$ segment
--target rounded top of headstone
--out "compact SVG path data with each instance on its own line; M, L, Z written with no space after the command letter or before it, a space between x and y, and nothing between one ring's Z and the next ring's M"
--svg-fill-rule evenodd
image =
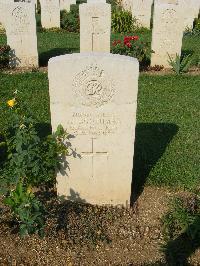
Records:
M88 58L94 59L95 57L98 61L98 57L99 59L106 58L110 58L120 60L124 62L134 62L139 64L137 59L132 57L123 55L107 53L103 52L80 52L82 53L78 53L62 55L54 57L51 58L48 63L52 63L61 61L66 60L77 59L77 60L81 58L85 58L90 59Z

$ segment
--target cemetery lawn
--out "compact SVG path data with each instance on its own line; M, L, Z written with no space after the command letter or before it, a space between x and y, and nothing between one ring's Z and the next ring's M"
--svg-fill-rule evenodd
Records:
M123 265L181 265L170 261L166 254L172 250L160 251L164 242L161 219L168 209L168 202L173 198L179 195L186 195L199 188L199 154L200 146L199 137L200 125L199 120L200 76L150 75L141 73L139 81L139 90L136 135L133 186L134 199L138 198L137 203L132 209L107 208L60 201L52 190L50 196L44 192L40 197L46 207L47 217L45 229L46 236L42 239L35 235L21 238L11 229L10 222L12 218L10 212L2 203L0 198L0 241L1 245L0 254L0 264L9 265ZM10 123L9 110L5 102L12 97L13 91L17 89L21 95L24 103L26 103L38 122L38 129L42 135L50 133L50 121L48 83L47 73L35 72L17 73L10 71L12 73L0 73L0 131L4 130ZM194 265L198 265L200 258L200 250L196 249L195 253L188 248L186 253L180 248L177 259L188 260ZM190 243L183 242L187 247Z
M194 73L177 76L173 74L161 73L155 74L151 73L140 73L134 162L133 181L133 200L137 202L132 209L121 209L100 207L60 201L56 196L54 190L49 193L41 193L40 198L47 210L47 220L45 230L46 236L42 239L35 235L21 239L16 233L13 224L11 225L12 218L9 210L5 207L0 197L0 265L123 265L185 265L178 262L180 258L185 261L189 258L190 265L199 265L200 257L200 250L187 248L187 252L180 249L176 261L168 261L167 254L171 250L161 251L162 244L165 243L163 236L161 219L168 209L168 203L175 197L181 195L187 196L199 190L200 163L200 143L199 139L200 125L200 76ZM39 59L41 68L23 72L12 70L0 72L0 137L5 128L10 127L11 117L6 102L13 97L13 91L18 90L24 103L37 121L37 129L42 136L51 133L49 103L48 82L46 66L49 58L61 54L79 52L79 34L62 32L38 32ZM192 64L196 67L199 63L200 57L200 36L185 36L183 42L183 52L193 54ZM141 34L144 40L151 40L151 32L147 31ZM6 43L6 35L0 35L0 45ZM123 34L112 35L112 40L122 38ZM186 247L190 244L183 241Z

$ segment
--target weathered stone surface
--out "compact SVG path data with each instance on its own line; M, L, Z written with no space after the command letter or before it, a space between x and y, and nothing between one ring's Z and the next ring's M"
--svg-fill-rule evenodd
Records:
M60 26L60 5L59 0L40 0L41 8L41 23L43 28L52 28L56 27L59 28Z
M180 1L179 2L180 8L183 8L183 17L184 15L183 28L184 30L189 28L189 29L193 28L193 23L195 18L198 17L199 11L200 1L198 0L182 0Z
M56 57L50 59L48 69L50 97L51 121L54 132L58 125L62 124L67 131L76 137L72 140L72 144L81 158L66 157L69 163L70 171L66 169L67 173L65 173L63 168L57 176L57 187L58 195L63 195L68 199L80 201L82 200L94 204L121 204L125 205L129 203L131 191L136 115L139 65L137 60L133 58L119 55L114 55L107 53L82 53Z
M151 12L153 1L154 0L133 0L132 7L132 15L136 20L138 25L143 27L150 28Z
M96 3L92 3L82 4L79 6L80 22L80 52L88 52L92 51L101 52L110 52L110 45L111 23L111 5L104 3Z
M175 0L173 5L172 0L171 0L156 0L154 4L154 16L153 20L152 43L152 49L154 52L151 58L151 66L158 65L162 65L165 67L170 67L169 62L169 58L168 53L171 58L175 58L176 54L180 55L181 51L183 32L183 17L182 10ZM170 1L170 5L168 2Z
M5 20L5 25L7 37L7 44L11 47L10 62L10 66L21 67L37 67L38 65L37 39L36 30L35 9L35 5L32 1L31 3L27 2L16 2L7 5L6 10L7 10L6 15L9 18Z
M8 14L7 5L12 4L13 2L13 0L0 0L0 23L3 25L0 27L5 28L6 19L8 19Z
M60 10L65 10L69 12L70 10L70 6L74 4L76 4L76 0L60 0Z

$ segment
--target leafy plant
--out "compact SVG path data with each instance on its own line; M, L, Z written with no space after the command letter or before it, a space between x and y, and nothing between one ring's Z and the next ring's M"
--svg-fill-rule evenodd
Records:
M0 166L0 192L5 196L5 203L10 207L16 221L18 221L21 235L33 233L37 233L42 234L44 225L43 210L42 204L37 199L34 194L30 191L30 188L45 186L47 187L52 186L56 183L55 174L61 167L63 168L63 159L70 151L74 154L71 147L70 140L71 136L67 133L61 125L59 125L55 133L44 137L40 137L36 129L36 122L30 114L25 116L28 112L25 105L20 101L19 92L15 91L14 93L14 97L6 102L10 112L11 121L8 129L0 138L0 151L3 151L3 162ZM64 167L68 167L67 163Z
M11 211L15 220L19 226L19 231L21 236L24 236L28 234L38 233L41 236L45 235L44 234L44 223L45 225L44 216L44 209L41 203L36 199L34 195L29 188L24 187L22 182L20 180L15 189L10 191L9 195L4 199L4 203L11 208Z
M61 28L67 30L69 32L79 32L80 28L79 13L78 5L71 5L71 9L70 12L68 12L65 10L61 11Z
M174 59L168 54L169 59L168 61L173 70L177 75L187 72L191 64L191 55L181 56L177 54L176 55L175 59Z
M165 236L169 239L174 239L181 235L182 234L186 234L191 240L194 239L199 239L200 242L200 196L197 194L192 194L191 196L185 197L178 197L173 200L171 204L171 208L169 212L163 217L163 228ZM199 221L198 223L196 222Z
M130 11L127 11L120 8L115 8L112 13L112 17L111 28L113 33L128 33L132 32L134 28L134 24L135 20L134 20Z
M118 40L113 41L111 49L112 53L125 55L134 57L136 58L142 63L146 62L150 56L151 51L150 46L151 45L147 42L142 41L139 36L125 36L123 40L124 41Z
M55 184L55 171L61 167L61 158L63 155L67 155L70 148L70 134L69 136L60 124L56 132L51 135L41 138L36 129L36 122L31 115L28 116L24 115L26 108L26 113L28 112L25 105L20 102L20 99L16 93L14 98L7 103L10 105L10 113L11 121L9 125L10 127L6 135L7 155L7 161L3 170L2 176L4 181L13 184L17 184L22 177L23 179L23 184L27 186L29 185L36 186L47 185L47 186Z
M4 46L0 46L0 69L7 68L9 65L9 55L11 48L10 50L10 46L6 45L2 45Z

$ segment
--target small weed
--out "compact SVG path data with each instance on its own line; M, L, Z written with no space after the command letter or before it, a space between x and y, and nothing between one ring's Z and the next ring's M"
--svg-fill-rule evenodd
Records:
M191 56L190 54L185 56L181 56L177 54L176 55L175 59L173 59L168 53L169 60L170 61L168 61L173 70L177 75L188 72L188 70L191 64Z

